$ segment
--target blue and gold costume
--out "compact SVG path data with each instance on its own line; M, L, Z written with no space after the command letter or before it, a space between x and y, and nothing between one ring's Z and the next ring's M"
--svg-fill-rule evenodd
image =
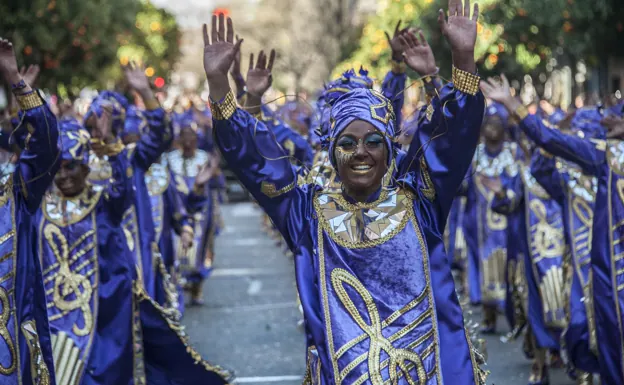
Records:
M401 383L438 383L471 384L484 382L463 326L462 312L456 296L451 272L442 241L442 233L454 195L469 165L478 139L485 101L476 88L453 89L452 83L446 99L433 98L433 116L419 131L419 141L428 141L436 129L448 130L448 134L435 140L420 159L415 159L415 153L406 154L397 165L399 182L382 188L368 203L357 203L337 192L324 191L316 184L298 185L295 172L266 126L235 106L233 93L229 93L222 102L212 102L216 143L239 178L269 215L295 256L298 287L304 311L308 356L308 370L305 383L381 383L389 379ZM392 140L395 136L393 106L383 95L367 89L359 89L345 94L335 102L331 113L334 123L330 135L335 139L352 120L359 119L369 122L387 138L389 167L396 153ZM456 71L456 76L477 77Z
M16 144L22 149L15 171L2 175L2 188L0 196L0 214L3 219L0 228L0 339L0 383L10 385L55 385L54 365L46 307L46 296L36 242L35 223L35 214L60 164L57 120L36 90L16 97L21 110L18 117L18 124L12 135L11 142Z

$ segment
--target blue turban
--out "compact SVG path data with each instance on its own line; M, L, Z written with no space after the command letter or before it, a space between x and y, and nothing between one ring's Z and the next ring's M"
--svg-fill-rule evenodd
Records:
M319 98L320 105L319 114L321 119L318 128L316 128L321 143L324 147L328 145L329 123L329 113L328 109L343 95L357 89L372 89L374 81L368 76L368 72L361 67L356 75L354 68L343 73L341 77L325 85L324 90Z
M394 125L396 119L391 102L380 93L376 91L365 88L360 88L345 94L337 99L331 109L330 118L330 138L329 151L332 164L336 168L334 153L336 141L340 135L349 124L356 120L361 120L370 123L383 135L387 145L388 153L387 165L389 167L393 158L396 144L395 139L396 134Z
M501 121L503 128L507 128L509 119L509 114L507 110L503 105L499 103L493 102L488 105L486 111L486 123L490 119L494 117L498 117Z
M146 131L148 126L148 122L146 117L143 111L132 105L128 107L126 113L126 117L123 130L118 134L122 137L125 137L127 135L135 135L142 136Z
M589 139L604 136L605 130L600 123L603 118L603 115L599 107L590 107L577 110L571 122L571 130L583 133L583 137Z
M171 122L173 127L175 137L179 137L183 129L189 128L193 130L193 132L198 133L198 126L194 119L192 110L188 110L181 113L174 113L171 118Z
M89 144L91 138L89 132L80 125L76 119L64 119L59 122L59 128L61 139L61 160L78 161L82 164L87 165L89 164Z
M101 91L93 100L84 118L84 125L94 113L97 117L101 116L104 108L107 107L111 108L112 112L112 126L113 132L117 134L124 128L125 115L129 104L127 99L119 93L111 91Z

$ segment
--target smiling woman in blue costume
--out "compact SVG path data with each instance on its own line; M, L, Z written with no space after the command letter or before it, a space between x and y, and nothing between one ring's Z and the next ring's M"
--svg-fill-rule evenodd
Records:
M305 383L339 384L364 383L381 384L387 380L408 384L482 384L485 380L466 334L448 260L442 242L444 225L454 195L470 164L478 139L485 103L479 91L473 53L476 37L477 10L471 20L469 2L450 1L451 15L447 21L440 11L440 25L452 48L454 61L453 80L444 99L433 98L431 119L420 130L418 140L429 145L421 158L417 160L418 145L397 164L397 184L383 186L382 180L396 154L394 112L388 99L373 90L359 89L339 97L332 109L329 153L343 184L342 192L326 194L317 184L297 186L297 176L267 127L236 106L226 74L241 43L233 44L233 23L222 16L213 18L211 40L204 25L204 66L210 87L216 144L237 175L272 219L295 256L298 286L304 311L308 356L308 375ZM415 47L415 36L409 35L410 50ZM432 141L435 134L445 133Z
M54 368L40 262L37 254L34 215L59 166L58 130L56 119L40 95L20 76L12 44L0 37L0 72L12 89L20 109L17 126L11 134L10 142L22 149L14 171L6 171L1 175L0 202L0 274L0 383L8 385L47 385L55 383Z

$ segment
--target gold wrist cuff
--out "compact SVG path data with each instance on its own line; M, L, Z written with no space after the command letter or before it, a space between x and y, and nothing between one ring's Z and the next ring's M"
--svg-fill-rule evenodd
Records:
M144 102L146 110L155 110L159 108L160 108L160 106L159 102L155 99L149 99L151 100L147 100Z
M522 120L526 118L529 114L528 110L523 105L519 105L514 112L515 116L520 120Z
M452 71L452 81L454 85L455 89L467 94L475 96L479 90L479 86L480 78L479 76L459 69L453 66Z
M218 120L228 120L233 115L237 108L235 96L231 89L229 90L222 102L216 102L211 99L210 101L210 105L213 117L213 119Z
M123 151L125 147L123 143L121 141L117 141L113 143L111 143L106 145L106 149L105 151L106 155L110 156L114 156L117 155Z
M30 110L42 106L44 103L37 91L33 90L34 91L25 95L16 95L16 98L21 110L24 111Z
M406 72L406 68L407 68L406 64L404 61L398 62L394 60L391 60L391 69L393 73L398 74L402 74Z

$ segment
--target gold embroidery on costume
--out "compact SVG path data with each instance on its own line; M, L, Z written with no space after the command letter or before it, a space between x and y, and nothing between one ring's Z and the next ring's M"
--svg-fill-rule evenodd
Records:
M283 147L287 152L289 155L290 156L294 156L295 152L295 144L289 139L288 139L283 142Z
M386 125L390 120L395 118L393 108L388 99L380 93L378 91L372 90L372 93L379 98L380 102L379 104L374 104L370 106L370 112L372 118L381 122ZM377 112L377 109L387 109L384 116L380 116Z
M146 378L144 355L143 336L139 310L138 305L139 301L134 294L132 297L132 325L133 347L133 377L135 385L147 385ZM140 278L134 282L134 286L144 287L144 285Z
M317 197L314 202L316 211L319 215L320 224L335 241L343 247L356 248L372 247L380 244L391 238L402 230L409 220L408 212L412 209L412 200L404 191L396 189L390 192L384 190L377 201L369 204L360 204L354 205L349 203L339 194L324 194Z
M10 364L6 367L0 366L0 374L7 376L11 374L16 370L17 364L17 354L13 339L8 329L9 318L11 314L11 310L8 293L4 288L0 286L0 304L2 308L2 312L0 314L0 336L7 348L10 354Z
M529 207L532 213L538 218L539 222L535 225L535 232L533 235L531 245L540 256L540 258L532 262L536 263L545 258L554 258L559 257L564 253L565 243L563 232L558 229L554 228L548 221L546 208L543 202L537 199L534 199L529 202Z
M372 296L360 281L345 270L337 268L331 272L331 279L332 285L339 299L358 326L370 338L370 345L368 353L368 367L371 383L375 385L384 385L380 364L382 350L388 355L390 360L389 371L391 384L397 382L397 370L401 370L406 378L410 379L409 370L406 365L410 361L416 368L418 385L424 383L428 377L421 358L417 353L410 350L395 348L389 340L383 336L380 315ZM349 286L358 294L365 304L370 324L365 321L346 290L345 285ZM415 383L409 379L407 383Z
M558 310L564 309L565 304L564 301L563 290L564 285L563 268L556 266L552 266L546 273L540 283L540 291L542 298L544 308L543 311L545 315L548 315L547 320L549 326L553 326L565 327L565 320L559 318ZM552 322L548 322L548 320L552 320Z
M43 358L38 334L36 330L36 324L34 320L30 320L22 323L21 327L22 333L25 338L29 349L30 357L31 374L33 381L33 385L51 385L50 373Z
M261 192L270 198L275 198L288 192L292 190L295 186L295 182L291 183L288 185L278 190L274 184L269 182L263 181L261 184Z
M481 261L483 269L482 280L482 285L483 301L496 301L504 299L506 295L505 288L505 280L507 253L506 249L502 248L497 248L490 254L488 258Z
M423 183L423 187L420 188L422 193L428 200L433 201L436 196L435 188L429 174L429 167L423 155L420 159L421 180Z
M43 206L43 212L46 219L55 224L62 227L68 226L79 222L92 212L99 201L103 190L93 188L89 183L84 190L78 196L71 198L64 198L60 192L55 192L51 194L46 194L45 200Z
M83 373L84 367L84 363L79 356L78 350L72 338L68 336L65 332L60 331L56 334L51 334L51 339L55 373L56 380L58 385L77 384Z
M44 237L54 254L56 259L60 265L59 269L54 276L54 281L53 302L56 307L63 312L68 312L79 309L83 315L84 325L81 329L77 324L73 324L72 331L78 336L85 336L92 332L93 325L93 317L90 303L93 291L91 283L85 276L71 270L70 265L70 253L69 246L65 237L57 226L49 224L44 227Z

